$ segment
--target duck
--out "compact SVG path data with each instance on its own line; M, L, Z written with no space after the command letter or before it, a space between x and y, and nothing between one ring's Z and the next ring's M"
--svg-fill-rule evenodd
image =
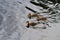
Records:
M26 27L29 28L31 25L32 27L37 25L39 23L33 22L26 21L27 25Z
M29 20L30 19L34 17L39 17L39 14L35 13L29 13L28 16Z
M45 17L39 17L38 16L37 21L46 21L48 19Z

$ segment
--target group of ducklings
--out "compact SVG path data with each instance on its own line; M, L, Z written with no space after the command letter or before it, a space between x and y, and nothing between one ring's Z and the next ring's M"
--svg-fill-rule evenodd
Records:
M36 13L30 13L26 16L30 19L31 19L35 17L36 17L36 19L38 22L37 23L35 22L26 21L27 25L26 27L29 28L31 25L33 27L37 25L38 24L40 24L40 21L46 21L47 19L47 17L42 17L44 16ZM46 27L42 27L42 29L46 29ZM49 24L43 23L44 24L48 25L49 27Z

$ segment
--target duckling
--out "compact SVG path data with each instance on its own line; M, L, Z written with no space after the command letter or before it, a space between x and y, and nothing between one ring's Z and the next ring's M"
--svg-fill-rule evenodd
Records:
M39 17L38 16L37 21L46 21L48 19L45 17Z
M42 18L37 18L38 23L40 21L45 21L41 23L44 25L48 25L46 26L51 27L47 22L47 20L48 22L47 17L40 17Z
M29 20L30 19L33 17L39 17L39 15L35 13L29 13L28 16Z
M35 26L39 23L31 22L27 21L26 24L27 22L27 26L25 27L29 28L31 26Z

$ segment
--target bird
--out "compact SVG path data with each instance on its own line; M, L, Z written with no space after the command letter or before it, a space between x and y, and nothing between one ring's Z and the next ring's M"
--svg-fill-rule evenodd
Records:
M48 19L45 17L39 17L38 16L37 21L46 21Z
M39 23L33 22L26 21L27 25L26 27L29 28L31 25L32 27L37 25Z
M45 17L40 17L36 19L38 20L37 21L42 23L43 25L48 25L46 26L51 27L48 23L49 20L46 20L49 18ZM42 21L43 21L44 22L42 22Z
M34 18L32 17L37 17L38 18L44 16L39 13L30 13L27 15L29 19Z

